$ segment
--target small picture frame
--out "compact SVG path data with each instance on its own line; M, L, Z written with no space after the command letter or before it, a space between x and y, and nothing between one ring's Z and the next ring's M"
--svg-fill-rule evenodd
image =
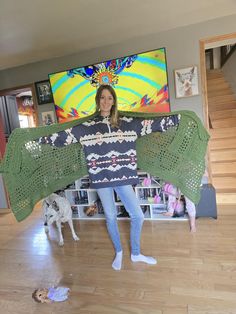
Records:
M38 104L39 105L50 103L53 103L53 97L49 80L45 80L43 81L37 82L35 83L36 91L37 96Z
M175 90L176 98L190 97L192 96L199 95L198 78L198 71L197 66L193 65L195 66L190 66L185 68L179 69L174 70Z
M50 125L56 123L55 115L53 111L46 111L48 112L43 112L41 113L42 117L42 124L45 126Z

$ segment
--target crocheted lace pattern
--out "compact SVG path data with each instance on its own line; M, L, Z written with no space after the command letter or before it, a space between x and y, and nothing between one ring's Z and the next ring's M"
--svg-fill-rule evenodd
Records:
M64 188L69 184L87 174L87 169L83 149L80 143L73 144L59 148L48 145L40 145L34 140L71 127L92 118L95 114L88 117L70 122L42 127L23 129L15 129L10 136L4 159L0 165L0 172L3 172L3 176L7 189L10 201L11 208L17 220L21 221L27 217L32 211L36 203L56 190ZM209 136L202 123L195 113L188 111L179 111L170 113L170 114L181 113L181 119L178 127L169 129L167 132L161 133L156 132L139 138L136 143L138 160L138 168L151 174L159 177L162 181L170 182L179 188L182 192L186 196L195 203L198 203L200 196L200 189L201 179L205 169L205 155ZM121 112L121 115L146 118L168 114Z

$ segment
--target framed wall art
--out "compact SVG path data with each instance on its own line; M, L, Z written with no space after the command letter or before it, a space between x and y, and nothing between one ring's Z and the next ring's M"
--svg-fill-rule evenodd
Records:
M175 90L176 98L189 97L197 95L199 95L198 78L198 71L197 66L190 66L185 68L174 70L175 88Z
M38 104L39 105L50 103L53 103L53 97L49 80L45 80L43 81L37 82L35 83L36 91L37 96Z
M53 111L46 111L48 112L43 112L41 113L42 117L42 123L44 126L49 125L56 123L55 115Z

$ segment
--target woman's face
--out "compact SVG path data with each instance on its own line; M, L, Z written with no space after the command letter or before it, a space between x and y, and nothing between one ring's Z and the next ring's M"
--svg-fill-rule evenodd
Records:
M101 94L101 96L99 102L100 111L102 116L109 116L110 114L111 109L114 103L114 100L112 95L109 90L105 89L104 89Z

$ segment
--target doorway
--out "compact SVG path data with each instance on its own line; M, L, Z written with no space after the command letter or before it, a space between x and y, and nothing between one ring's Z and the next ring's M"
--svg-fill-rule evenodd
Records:
M217 204L223 205L228 204L236 205L236 117L236 101L234 89L235 85L234 80L230 81L225 79L232 77L235 61L235 52L234 48L236 41L236 33L225 35L200 40L200 60L203 103L204 122L207 129L211 136L208 147L207 158L209 181L215 187L216 191ZM215 52L220 50L219 47L229 48L232 53L228 61L222 68L221 64L218 69L207 70L211 61L211 57L207 56L206 50L209 54L209 50L214 49Z
M200 43L200 65L201 81L202 85L203 105L203 109L204 121L205 125L209 132L210 127L209 124L209 111L208 104L207 87L206 66L206 50L210 48L218 47L227 45L232 43L236 43L236 33L231 33L233 34L229 34L218 36L212 37L200 40L199 45ZM212 183L212 172L211 167L210 152L208 147L207 157L208 165L209 184L210 183Z
M5 135L6 143L12 131L16 128L23 128L34 127L38 126L38 116L34 85L26 85L28 86L23 86L6 90L0 91L0 114L1 122L3 125L3 130Z
M38 120L37 103L34 85L30 83L30 85L18 87L0 91L0 161L4 156L7 141L10 135L13 130L18 127L33 127L38 126ZM10 204L8 196L4 182L2 177L0 174L0 212L2 213L9 212L10 208Z

